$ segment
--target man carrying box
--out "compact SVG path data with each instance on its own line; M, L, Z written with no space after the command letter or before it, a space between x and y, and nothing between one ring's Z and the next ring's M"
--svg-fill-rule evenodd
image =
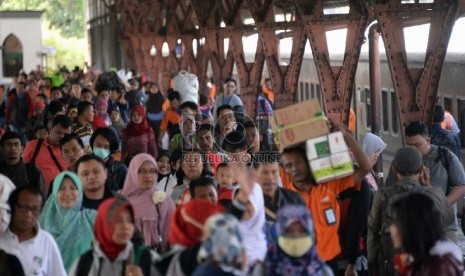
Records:
M336 257L341 253L341 248L339 244L338 227L339 229L340 211L338 201L338 195L342 192L352 188L359 189L361 182L365 176L371 169L370 161L361 148L348 132L333 124L335 130L341 131L345 141L352 152L359 166L354 173L343 178L331 180L325 183L317 184L312 175L305 149L300 147L288 148L284 150L281 158L281 162L285 172L290 177L293 184L289 187L284 187L298 192L303 198L313 217L316 236L317 251L320 257L332 268L335 273L338 272Z

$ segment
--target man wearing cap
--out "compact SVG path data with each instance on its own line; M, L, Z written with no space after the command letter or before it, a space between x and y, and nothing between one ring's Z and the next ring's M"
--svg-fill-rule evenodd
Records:
M383 187L375 196L370 214L368 220L368 240L367 244L369 269L379 275L395 275L393 259L394 251L389 231L393 220L390 208L390 204L402 195L409 192L423 192L429 195L434 202L436 207L440 212L445 233L456 230L447 229L446 226L454 222L454 213L446 198L444 193L438 188L430 186L429 181L429 170L423 164L423 159L421 153L414 147L407 146L398 150L392 163L392 169L399 180L394 185L387 187Z
M455 214L457 209L457 201L465 195L465 173L461 163L455 154L453 154L450 150L431 144L431 139L429 135L428 127L422 122L418 121L413 121L405 128L406 145L414 147L421 153L423 164L429 171L431 185L440 189L446 195L448 202L454 209ZM456 232L458 228L457 219L453 223L445 228L447 236L454 243L458 244L458 238ZM386 186L391 186L398 180L395 173L391 170L386 181Z

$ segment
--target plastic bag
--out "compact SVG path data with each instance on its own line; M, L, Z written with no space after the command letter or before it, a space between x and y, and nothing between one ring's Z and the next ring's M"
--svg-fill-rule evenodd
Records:
M199 84L197 76L193 74L191 74L184 70L182 70L175 76L173 80L174 84L174 89L180 93L181 97L181 104L187 101L191 101L195 103L198 103L198 98Z

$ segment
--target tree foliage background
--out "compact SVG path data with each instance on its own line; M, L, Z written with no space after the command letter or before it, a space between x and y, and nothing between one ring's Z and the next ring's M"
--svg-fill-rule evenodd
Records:
M44 47L54 47L56 50L56 55L53 57L49 57L49 65L65 65L69 68L76 66L82 67L84 63L86 47L85 37L84 39L85 28L84 0L0 0L0 10L40 10L44 11L43 22L43 40L42 42Z

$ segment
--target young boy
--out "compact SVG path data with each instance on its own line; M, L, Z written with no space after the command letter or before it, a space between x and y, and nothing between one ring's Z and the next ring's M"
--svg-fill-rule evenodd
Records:
M206 177L204 176L192 181L189 185L189 190L191 197L191 199L203 199L208 200L215 204L219 203L218 202L218 197L217 192L215 188L214 179L211 177Z
M38 125L37 127L36 125L34 132L35 138L39 139L43 139L45 140L47 138L49 133L48 132L47 128L43 125Z
M235 177L234 179L232 168L226 163L220 163L216 169L216 179L218 183L218 199L220 203L226 206L231 202L233 190L235 183Z

